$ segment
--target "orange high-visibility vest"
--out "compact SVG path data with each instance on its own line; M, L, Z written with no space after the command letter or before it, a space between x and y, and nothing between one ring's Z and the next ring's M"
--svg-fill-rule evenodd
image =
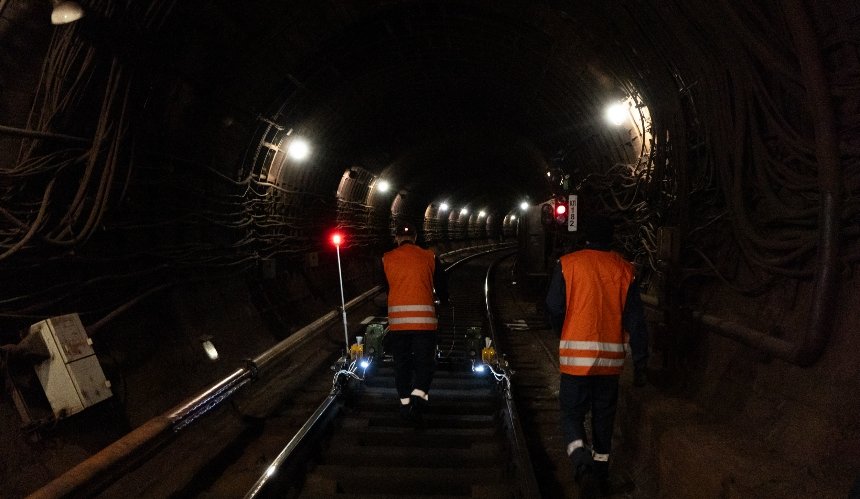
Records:
M626 336L622 327L622 316L629 287L634 277L633 266L615 252L588 249L566 254L559 259L564 280L567 305L560 343L560 371L572 375L616 375L621 373L624 364Z
M437 322L433 291L433 276L435 268L435 256L432 251L423 249L413 244L404 244L383 255L384 270L389 284L388 303L389 329L393 331L402 330L437 330Z

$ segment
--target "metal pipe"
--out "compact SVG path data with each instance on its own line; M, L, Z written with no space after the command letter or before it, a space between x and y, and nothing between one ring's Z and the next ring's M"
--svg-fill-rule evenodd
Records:
M254 366L262 372L267 367L281 355L286 351L296 346L301 344L311 337L311 334L327 326L338 317L337 312L333 311L326 314L310 324L295 332L288 337L251 361ZM346 303L346 308L349 309L377 294L382 288L377 285Z
M809 329L803 339L791 352L791 359L802 366L810 365L819 358L828 341L832 325L832 312L838 290L838 260L841 205L841 189L842 175L838 137L826 70L810 19L801 0L783 0L786 21L795 44L802 75L806 83L807 101L813 123L816 154L818 161L818 177L821 194L819 221L818 267Z
M84 143L88 144L92 142L92 139L62 134L25 129L18 128L4 125L0 125L0 134L17 136L42 139L51 139L63 141Z

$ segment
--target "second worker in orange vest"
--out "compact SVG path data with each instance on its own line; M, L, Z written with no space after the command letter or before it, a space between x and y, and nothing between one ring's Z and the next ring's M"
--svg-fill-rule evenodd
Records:
M586 226L587 245L585 249L563 255L554 269L546 302L553 329L560 333L559 355L561 376L559 390L562 429L565 439L567 453L573 463L575 477L585 489L586 497L595 492L605 495L621 491L610 485L608 469L620 374L624 365L628 332L634 367L635 384L640 387L645 381L645 368L648 356L647 333L639 290L634 278L634 267L617 253L609 250L613 237L613 223L606 217L594 216ZM589 450L584 425L585 416L591 411L593 446Z
M410 223L399 223L395 231L395 237L398 247L384 254L382 259L388 290L389 346L394 359L395 385L400 401L400 410L403 417L420 422L424 408L429 400L429 390L434 372L437 340L437 324L435 296L443 303L448 300L447 279L438 259L433 252L416 246L417 231Z

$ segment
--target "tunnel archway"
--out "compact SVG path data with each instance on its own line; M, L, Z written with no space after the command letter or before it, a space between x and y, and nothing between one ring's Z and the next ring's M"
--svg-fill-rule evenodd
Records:
M0 97L0 339L13 344L34 321L78 312L99 346L117 359L115 368L133 383L127 409L136 423L159 402L142 401L148 375L160 369L190 376L170 394L174 400L259 347L286 336L337 302L335 254L325 237L334 226L350 230L345 267L347 293L355 295L379 280L379 255L390 245L393 223L404 219L424 228L422 244L447 248L517 237L525 223L517 205L525 198L533 206L576 193L583 215L603 212L619 222L617 249L637 264L655 325L654 338L664 375L689 383L688 400L714 413L728 436L744 433L726 422L738 419L774 429L765 443L777 451L773 469L832 461L840 451L804 442L827 440L857 408L856 287L853 271L860 259L858 217L857 7L850 1L783 0L772 5L649 1L468 2L424 1L198 3L87 0L83 19L69 25L50 26L50 2L0 1L3 91ZM213 331L223 353L220 363L200 367L199 338ZM624 103L625 120L620 128L607 125L603 111L609 103ZM310 141L310 156L301 163L286 153L298 136ZM857 432L847 432L840 444L853 450ZM380 179L391 183L388 193L377 190Z

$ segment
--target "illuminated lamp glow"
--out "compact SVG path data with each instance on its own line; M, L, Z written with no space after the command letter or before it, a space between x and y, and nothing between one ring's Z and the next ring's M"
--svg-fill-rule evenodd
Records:
M368 368L370 364L369 361L366 360L362 360L360 363L360 367L363 369L367 369Z
M479 364L474 367L474 371L480 373L482 373L485 369L484 365L483 364Z
M292 140L289 145L287 150L287 154L294 160L301 161L305 159L309 156L310 152L310 147L307 141L301 138L296 137Z
M524 201L520 203L520 209L523 210L527 210L529 206L529 203L525 201Z
M217 350L214 345L210 340L202 341L203 348L209 359L213 361L217 360L219 357Z
M625 122L628 117L628 112L626 106L620 103L615 104L611 105L606 109L606 118L612 125L618 126Z
M513 221L517 219L516 215L511 215L510 218L511 221Z
M482 210L478 213L478 217L481 218L485 217L486 216L486 212Z
M67 24L81 19L84 15L84 10L76 1L67 1L53 0L54 6L51 15L51 23L55 25Z
M439 210L440 212L444 212L448 210L449 209L449 205L447 203L443 202L439 205Z
M343 243L344 239L344 235L339 232L335 232L331 237L331 241L334 245L339 247Z
M557 215L563 215L567 212L567 208L565 204L558 204L555 210Z
M467 215L469 212L467 208L465 207L461 209L460 212L461 215Z
M379 180L376 185L376 188L378 191L383 193L388 191L390 188L390 184L388 181L384 180Z
M270 465L267 469L265 473L266 477L270 477L276 473L277 467L274 465Z

